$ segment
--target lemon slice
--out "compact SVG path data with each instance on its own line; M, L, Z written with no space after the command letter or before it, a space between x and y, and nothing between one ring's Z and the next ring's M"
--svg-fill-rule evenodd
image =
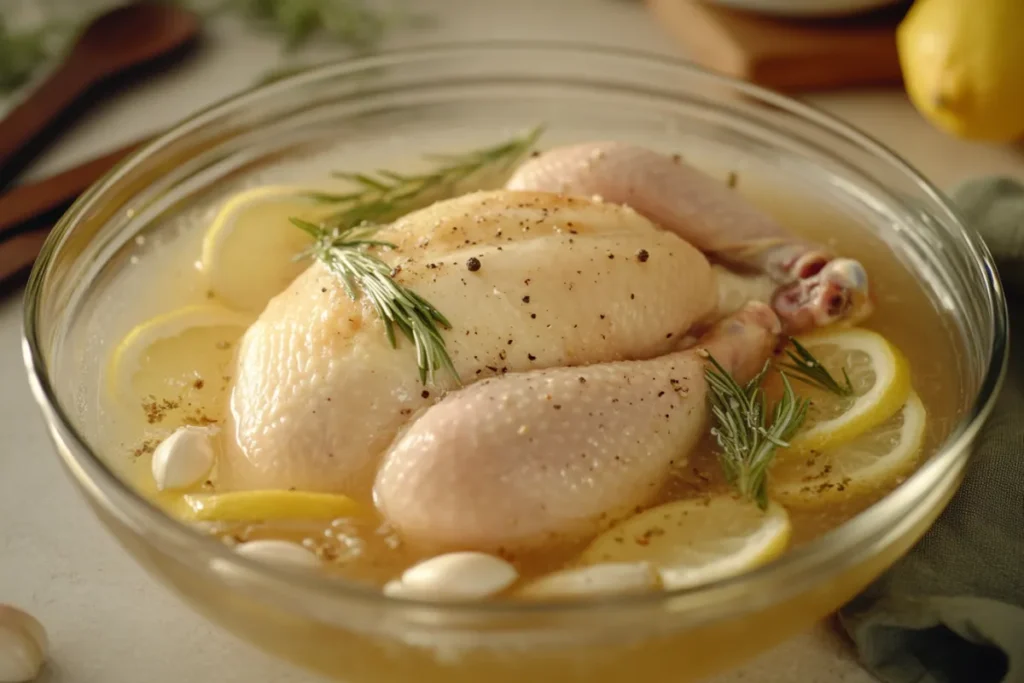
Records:
M186 494L171 508L179 517L189 521L218 522L252 522L282 520L327 520L355 515L360 508L353 500L343 495L297 491L275 490L256 490L205 494Z
M849 442L824 451L807 454L792 453L780 454L770 472L769 487L772 497L790 505L802 505L826 503L875 489L895 479L912 468L923 445L926 422L926 409L917 394L912 392L902 410L881 424Z
M788 451L804 453L830 448L849 441L893 416L906 402L911 390L909 366L901 352L880 334L866 329L854 328L824 332L798 340L837 381L843 381L844 368L854 389L854 396L843 397L796 382L795 387L801 395L812 400L807 417L802 427L790 440Z
M204 237L200 265L212 293L229 306L259 313L273 296L284 290L310 263L295 260L311 244L311 238L289 221L293 217L316 223L332 211L332 207L303 195L308 189L286 186L263 186L241 192L227 201L216 215Z
M633 562L647 561L658 569L664 588L671 589L689 587L722 579L752 570L772 560L785 550L792 532L786 509L772 502L764 512L756 504L728 496L719 497L678 501L653 508L621 522L596 538L584 552L581 559L586 564Z
M155 317L133 328L113 350L107 369L108 389L117 400L129 405L150 403L168 406L182 403L199 396L208 399L225 388L225 373L232 357L233 345L252 321L252 317L211 303L183 307ZM151 423L162 422L162 416L152 412L148 417ZM210 405L212 400L200 400L195 404Z

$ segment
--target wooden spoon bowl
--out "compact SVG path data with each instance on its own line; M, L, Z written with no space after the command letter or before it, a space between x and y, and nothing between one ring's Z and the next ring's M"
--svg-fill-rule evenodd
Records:
M199 31L199 21L195 15L178 7L161 3L138 2L113 9L91 22L77 40L69 57L95 80L102 79L131 68L142 65L179 47L193 39Z
M110 10L92 21L79 36L61 64L19 105L0 123L0 189L8 184L43 147L50 137L47 133L82 112L75 104L92 104L98 97L84 97L97 87L134 71L191 44L199 32L200 24L195 14L174 5L151 2L136 2Z

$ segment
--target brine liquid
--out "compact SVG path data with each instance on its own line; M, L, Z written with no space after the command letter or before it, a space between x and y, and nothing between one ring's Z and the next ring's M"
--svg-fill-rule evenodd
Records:
M136 242L131 258L109 286L114 296L104 296L90 313L76 349L78 361L97 381L86 382L78 396L82 422L95 428L87 436L119 474L144 492L160 500L150 475L150 454L154 446L181 424L216 424L224 419L232 349L238 330L228 328L189 332L185 340L158 344L150 351L150 365L175 369L164 376L142 378L136 401L114 401L104 387L106 362L113 348L132 327L157 315L185 305L209 303L212 299L196 266L203 234L217 206L196 207L172 225ZM954 328L936 309L919 280L894 257L891 250L835 207L786 194L786 189L758 182L745 175L737 188L795 231L826 243L839 253L860 260L869 271L877 307L864 326L876 330L900 348L910 360L914 387L928 409L927 437L922 459L932 454L950 430L962 401ZM378 519L343 519L325 523L285 523L212 526L208 529L230 543L261 538L287 538L317 549L336 573L355 580L384 584L420 558ZM667 483L660 501L727 491L709 436ZM804 543L847 520L885 494L891 486L846 501L812 509L790 509L794 530L793 545ZM573 549L562 549L514 559L525 577L553 569L572 558ZM215 491L214 477L202 488Z

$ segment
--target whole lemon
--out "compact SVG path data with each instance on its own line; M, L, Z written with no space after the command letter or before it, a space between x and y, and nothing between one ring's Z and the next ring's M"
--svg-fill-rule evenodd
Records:
M917 0L897 29L897 47L907 91L916 108L930 121L940 128L962 138L1003 142L1019 139L1024 133L1024 0Z

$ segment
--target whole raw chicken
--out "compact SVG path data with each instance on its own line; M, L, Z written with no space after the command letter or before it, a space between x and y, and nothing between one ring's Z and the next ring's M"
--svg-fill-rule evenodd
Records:
M443 374L427 386L420 382L414 348L403 341L393 350L370 303L350 299L338 278L318 263L271 301L240 342L219 484L232 489L271 488L337 492L370 503L409 541L434 547L509 551L593 533L616 516L649 502L707 427L703 348L741 380L754 375L777 344L779 334L805 331L867 310L867 277L860 265L791 235L727 187L672 158L620 143L595 143L551 150L523 164L503 190L473 193L410 214L378 233L398 248L377 254L393 267L394 278L440 309L452 325L443 335L461 384Z

